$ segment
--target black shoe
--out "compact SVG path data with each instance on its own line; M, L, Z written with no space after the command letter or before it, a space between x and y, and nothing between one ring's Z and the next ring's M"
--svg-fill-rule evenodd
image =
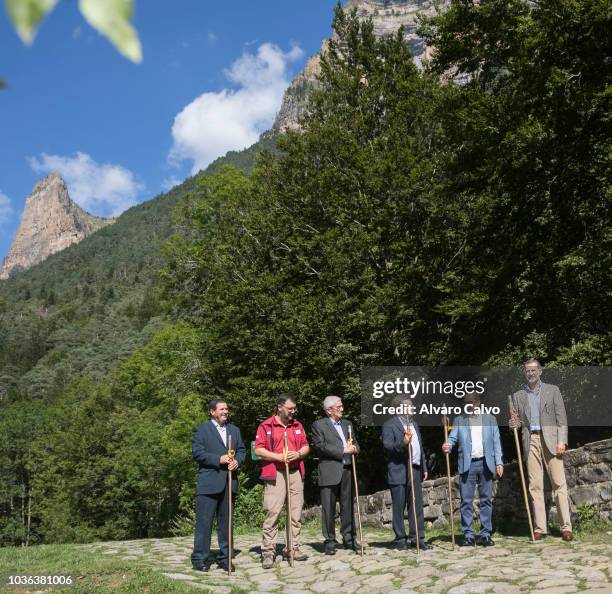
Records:
M209 571L210 566L207 562L202 564L192 564L192 568L194 571L207 572Z
M401 551L405 551L409 549L405 540L399 540L401 541L396 541L395 544L394 548L397 550Z
M335 545L333 542L328 542L330 543L325 543L325 546L324 551L325 555L334 555L336 554L336 550Z
M420 545L420 549L423 550L433 550L434 546L430 544L425 542L421 544Z
M485 537L480 537L478 540L478 545L483 546L490 547L495 545L495 543L491 538L490 536L483 536Z
M354 541L343 541L343 545L344 549L351 550L355 552L360 552L360 545Z
M419 543L419 549L422 550L432 550L433 546L423 541ZM416 549L416 542L411 542L410 547L412 549Z
M474 547L476 543L475 542L474 538L464 538L464 539L461 545L459 546L466 547Z
M228 571L229 569L228 561L222 561L217 563L217 567L225 571ZM235 567L232 563L231 568L233 572L235 569Z

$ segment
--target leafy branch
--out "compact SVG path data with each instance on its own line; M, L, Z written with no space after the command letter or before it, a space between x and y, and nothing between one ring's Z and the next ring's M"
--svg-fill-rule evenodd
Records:
M89 24L108 39L122 55L136 63L140 63L142 59L142 50L138 34L130 22L134 9L134 0L79 0L78 5L82 15ZM32 44L38 29L43 20L56 6L58 0L5 0L6 11L17 33L23 42L28 45Z

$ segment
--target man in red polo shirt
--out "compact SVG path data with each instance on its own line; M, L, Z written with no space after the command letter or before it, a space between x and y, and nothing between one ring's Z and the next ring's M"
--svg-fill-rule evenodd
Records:
M271 569L274 565L274 561L278 528L278 521L286 499L286 483L284 449L284 435L288 437L289 483L291 491L291 520L293 551L293 559L297 561L307 560L307 555L299 550L299 540L301 525L301 516L304 499L304 479L305 469L303 460L309 454L310 450L303 426L294 418L297 410L296 397L290 394L284 393L277 398L276 414L262 422L257 429L254 453L261 458L263 463L261 477L264 482L264 507L265 515L262 538L262 568ZM289 553L286 545L283 555L288 557Z

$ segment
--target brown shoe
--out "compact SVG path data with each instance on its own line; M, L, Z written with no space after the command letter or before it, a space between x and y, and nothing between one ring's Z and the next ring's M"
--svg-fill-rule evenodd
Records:
M274 555L271 553L267 553L262 556L262 568L265 569L272 569L274 566Z
M563 530L562 533L562 540L568 542L573 540L573 534L571 530Z
M296 547L293 551L293 560L296 561L304 561L308 559L308 555ZM289 559L289 554L287 550L283 550L283 558L287 560Z
M534 540L536 541L540 541L544 539L546 535L545 533L539 532L535 532L534 535Z

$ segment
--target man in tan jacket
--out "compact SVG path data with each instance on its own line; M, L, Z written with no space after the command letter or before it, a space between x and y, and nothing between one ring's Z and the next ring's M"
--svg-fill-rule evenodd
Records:
M572 529L568 493L563 460L567 445L568 438L567 415L560 391L557 386L541 382L542 367L537 359L529 359L524 364L524 371L527 382L525 388L516 392L513 396L515 415L511 416L510 427L522 427L523 452L527 460L529 483L529 490L533 505L535 526L534 532L535 540L540 540L547 535L547 524L544 497L544 468L548 474L556 502L563 541L572 541Z

